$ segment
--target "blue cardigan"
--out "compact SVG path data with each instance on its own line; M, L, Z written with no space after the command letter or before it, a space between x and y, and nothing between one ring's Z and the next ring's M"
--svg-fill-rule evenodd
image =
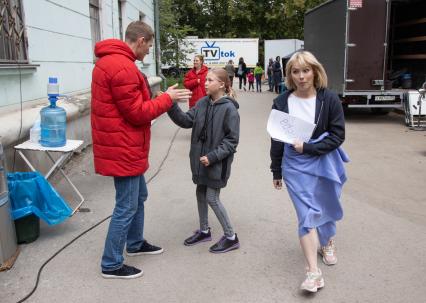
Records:
M327 132L330 134L320 142L312 143L304 143L303 148L303 153L311 155L322 155L334 150L340 146L344 142L345 136L345 123L343 109L340 99L336 94L327 89L319 89L317 92L315 118L316 127L313 132L312 139L318 139L323 133ZM271 146L270 151L271 163L270 168L273 174L273 179L275 180L282 179L281 167L284 148L284 143L277 141L271 139ZM288 97L294 90L289 90L274 99L272 109L279 110L288 113Z

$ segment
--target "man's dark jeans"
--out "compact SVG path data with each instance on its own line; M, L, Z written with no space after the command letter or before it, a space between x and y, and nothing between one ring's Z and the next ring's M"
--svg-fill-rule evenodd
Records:
M109 226L108 233L106 238L104 251L101 264L102 270L109 271L119 269L122 265L124 260L123 255L124 246L127 245L127 250L132 251L139 249L143 241L144 215L144 203L147 199L148 193L144 175L125 177L114 177L114 183L116 191L116 202Z

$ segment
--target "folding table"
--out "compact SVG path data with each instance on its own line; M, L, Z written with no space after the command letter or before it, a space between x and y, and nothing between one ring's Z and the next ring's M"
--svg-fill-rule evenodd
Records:
M85 200L81 193L66 174L62 168L66 161L72 154L75 151L83 144L83 140L67 140L66 145L61 147L46 147L42 146L38 143L32 142L28 140L23 143L18 145L14 147L25 162L32 171L36 171L33 164L30 161L25 155L22 151L40 151L45 152L49 159L52 161L53 165L44 177L45 177L47 181L52 174L57 168L61 173L62 175L67 181L73 190L78 196L80 200L77 206L73 209L72 216L79 209ZM58 152L62 155L55 161L51 154L53 152Z

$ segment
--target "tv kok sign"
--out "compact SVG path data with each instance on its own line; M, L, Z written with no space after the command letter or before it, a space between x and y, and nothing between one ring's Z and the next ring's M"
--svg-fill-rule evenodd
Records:
M235 58L235 52L231 50L232 51L222 51L221 52L220 47L216 46L215 45L216 42L212 42L210 45L208 42L205 42L206 46L201 47L201 53L204 57L205 60L209 60L211 61L215 60L219 60L222 58Z

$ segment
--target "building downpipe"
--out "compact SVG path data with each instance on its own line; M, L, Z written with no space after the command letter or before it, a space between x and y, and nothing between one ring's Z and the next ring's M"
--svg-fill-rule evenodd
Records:
M160 42L160 34L159 13L159 1L157 0L153 0L154 7L154 11L155 33L155 52L156 68L156 72L158 76L162 79L162 89L165 91L167 88L167 84L166 77L162 74L161 67L161 63Z

